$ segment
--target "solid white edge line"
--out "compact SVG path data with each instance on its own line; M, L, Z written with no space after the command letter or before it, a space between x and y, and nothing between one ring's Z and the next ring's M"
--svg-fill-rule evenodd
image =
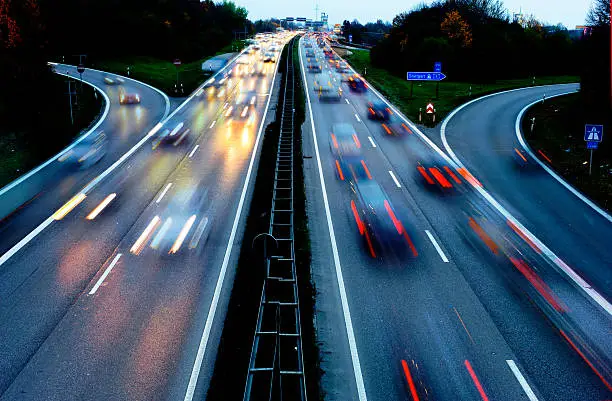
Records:
M347 99L349 98L345 98L346 103L349 104L350 104L349 100Z
M158 123L150 130L148 134L122 156L114 163L92 181L78 193L86 194L90 191L102 180L124 162L155 134L166 123L188 103L196 96L192 94L171 113L163 120ZM4 263L30 241L46 228L53 220L52 216L42 223L25 237L12 247L4 254L0 258L0 266ZM194 93L213 79L219 74L233 64L236 59L246 51L246 48L232 59L222 68L214 74L206 81L198 87Z
M483 188L470 183L475 190L504 217L510 221L538 247L541 251L559 270L565 274L593 300L599 305L610 315L612 315L612 304L594 289L540 240L532 233L528 230L494 198ZM446 128L451 118L464 108L479 100L493 96L516 91L522 89L517 89L509 91L502 92L485 96L471 101L461 106L454 110L447 116L442 125L440 135L445 148L453 160L451 162L455 169L465 167L450 147L447 141L446 134Z
M100 277L94 286L87 295L92 295L96 293L99 288L118 261L122 255L121 253L118 253Z
M425 230L426 235L427 235L441 258L445 263L449 263L449 260L444 253L438 243L430 232L429 230Z
M254 146L241 195L229 238L228 243L211 302L194 363L185 395L184 401L192 401L196 387L203 360L220 296L224 281L237 230L246 196L254 164L259 148L259 144L269 107L271 96L268 96L266 107L264 111ZM279 63L274 63L277 65L269 88L273 89L278 70ZM243 50L236 58L244 52ZM226 66L232 64L228 63Z
M367 397L365 389L361 367L348 302L340 261L331 215L326 189L325 181L323 176L322 167L313 116L307 78L305 72L301 49L298 51L300 58L300 63L304 82L314 145L325 210L328 228L339 289L343 313L351 355L355 380L360 401L367 401Z
M362 122L361 121L358 115L356 113L354 114L356 119L357 119L358 122Z
M541 100L538 100L524 107L520 112L515 123L515 130L517 138L523 148L539 165L568 190L585 203L607 220L612 223L612 216L598 206L579 191L567 182L552 169L549 167L536 156L524 139L521 128L521 122L526 111L533 106L541 102ZM575 91L568 92L547 96L547 100L557 97L575 93Z
M539 401L535 394L518 368L517 364L512 360L505 360L516 378L523 389L530 401Z
M389 171L388 171L391 177L395 183L395 185L399 188L401 188L401 185L394 174L390 169Z
M368 138L373 148L376 148L377 147L371 136L368 136Z
M78 138L68 146L42 164L13 181L0 189L0 196L7 192L44 168L62 156L69 151L99 128L99 127L105 120L108 115L110 108L110 100L104 91L99 87L92 83L86 81L82 81L91 86L101 93L106 103L104 111L100 118L92 128ZM58 75L66 76L74 79L74 77L64 73L53 71Z
M193 149L190 153L188 157L191 158L192 158L192 157L199 147L199 145L195 145L195 147Z
M209 129L211 129L215 126L216 122L216 120L213 120L213 121L209 127Z
M159 196L156 201L156 203L159 203L163 198L169 189L170 189L172 185L171 181L170 183L168 183Z

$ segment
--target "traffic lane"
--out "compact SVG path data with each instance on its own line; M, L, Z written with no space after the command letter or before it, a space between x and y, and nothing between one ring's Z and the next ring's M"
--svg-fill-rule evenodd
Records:
M454 177L446 174L443 157L424 156L424 143L415 135L406 134L401 138L390 136L380 127L381 122L363 118L362 122L373 132L380 133L376 145L388 160L394 161L393 166L403 180L407 181L406 186L425 189L414 194L430 221L447 240L443 242L461 257L466 251L455 245L464 245L461 238L471 238L485 255L491 251L482 240L478 238L472 224L484 213L487 229L494 228L489 234L497 241L507 242L503 257L492 261L500 267L498 271L488 269L480 282L489 274L488 280L495 282L494 274L501 274L511 288L522 291L555 325L556 330L539 333L537 343L547 341L556 354L549 360L560 360L562 356L573 361L577 355L559 335L561 330L572 338L593 361L597 361L599 372L606 371L610 354L609 343L606 339L610 324L609 319L576 288L554 269L547 260L537 255L500 215L496 213L477 195L469 189L461 191L460 187L469 186L462 176L456 171L460 183L454 181ZM551 386L549 382L544 382L554 395L567 382L581 382L587 384L589 394L596 398L604 389L594 373L583 363L578 363L579 373L568 376L565 367L560 375L568 378L561 387ZM443 191L431 182L426 182L414 168L426 159L447 176L448 182L459 188ZM346 97L351 99L351 104L356 105L356 111L367 113L365 106L367 95L355 95L351 92L345 92ZM540 313L525 320L539 328ZM511 343L513 348L523 349L525 341ZM512 260L525 261L526 265L513 266ZM508 322L495 320L500 327L508 327ZM512 294L506 291L505 298L514 303ZM576 397L575 390L555 397L570 395ZM536 375L542 377L541 371L535 370ZM455 235L445 235L450 231L455 231ZM554 308L566 308L561 313ZM531 274L533 267L539 273ZM455 220L455 227L448 225ZM483 260L480 265L491 263ZM543 282L545 290L539 287ZM483 259L481 254L477 259Z
M372 399L388 399L389 393L405 399L405 380L392 380L401 378L400 359L422 358L435 392L439 391L441 397L456 397L456 391L469 393L475 384L465 382L461 369L466 354L478 361L478 356L458 345L449 350L426 346L425 342L432 334L410 340L404 336L391 346L389 332L406 333L419 332L418 327L410 327L411 323L420 320L419 327L423 325L423 318L409 318L404 321L398 316L409 316L421 310L419 306L426 300L436 298L428 291L432 284L412 286L413 277L408 278L403 275L421 275L435 264L449 266L441 261L440 257L430 244L419 246L419 257L414 260L375 262L364 250L359 235L347 235L356 231L355 223L347 210L349 202L346 184L338 180L332 167L334 159L326 149L327 135L331 121L346 121L352 114L340 112L342 105L333 106L325 105L319 110L316 101L313 106L319 145L321 151L333 222L337 232L343 234L337 236L343 268L348 272L346 282L351 304L357 303L357 307L351 308L355 328L359 328L356 333L363 366L367 366L366 372L366 390L377 389L367 395ZM423 231L424 222L411 221L405 217L407 208L403 205L406 195L390 178L379 179L404 222L419 231ZM450 377L438 370L437 361L446 359L460 363L448 374L460 383L457 388L447 391L448 386L443 384ZM440 344L457 344L457 332L435 334L441 338ZM397 314L384 321L371 317L390 308L398 308ZM503 364L489 370L487 379L508 373ZM472 299L464 305L458 298L456 307L469 309L478 300ZM366 156L372 166L372 176L384 176L375 163ZM426 355L419 356L415 351L403 352L408 348L416 350L427 349ZM436 306L430 306L428 314L444 313ZM517 395L521 392L515 389L504 389L501 393ZM510 380L492 380L492 387ZM418 293L416 299L407 299L406 294ZM376 377L367 376L367 371L377 371ZM392 289L394 282L398 285L397 292ZM377 286L372 289L369 284L378 282ZM385 333L380 328L391 326ZM508 348L498 339L503 349ZM418 295L423 287L428 289ZM455 293L462 294L454 286ZM415 241L423 245L425 241ZM425 275L423 280L431 280ZM512 388L514 383L507 385Z
M99 187L76 207L90 212L108 196L114 193L118 195L108 206L109 210L114 210L118 215L116 219L97 218L93 222L80 219L73 220L71 215L53 224L6 262L0 271L1 282L0 289L2 301L2 345L6 358L2 358L2 389L6 386L57 323L69 305L95 273L111 251L125 234L182 158L193 150L186 141L182 146L157 152L148 144L139 149L122 167L101 183ZM193 111L198 117L194 122L194 128L204 115L204 120L214 120L221 111L220 106L210 107L205 101L194 104ZM91 255L91 261L83 260L83 255ZM173 119L167 125L172 126L178 122ZM75 269L74 263L81 264ZM62 270L70 274L60 274Z
M118 306L111 304L118 300L129 303L130 325L134 325L138 322L146 323L148 318L156 320L145 311L141 314L138 308L145 296L141 294L134 298L128 298L123 292L124 279L129 282L125 285L135 292L139 291L139 285L144 293L157 285L163 286L167 280L170 287L173 280L163 276L142 281L142 271L156 266L163 272L183 271L186 266L209 266L213 269L219 269L220 263L211 262L221 260L224 252L223 241L227 244L230 229L222 223L210 233L210 243L202 254L194 253L185 258L174 259L170 256L154 255L143 251L141 260L133 260L129 250L140 235L144 227L140 227L140 222L146 226L152 209L167 207L170 213L177 212L179 216L174 216L178 223L181 214L185 217L181 209L173 199L179 199L179 206L182 199L181 191L186 191L199 180L200 184L195 184L199 190L207 188L206 192L213 201L214 206L207 210L214 213L210 217L212 222L223 222L231 218L233 208L238 201L236 188L241 184L245 171L244 167L254 143L254 135L228 135L227 128L222 122L215 129L211 129L199 144L199 151L193 153L191 157L187 156L176 170L172 180L176 184L169 190L165 190L167 183L159 186L160 190L152 199L148 210L143 213L119 246L118 252L122 254L120 246L125 245L126 249L123 253L126 266L134 266L136 270L130 271L125 277L121 274L118 289L120 293L109 298L98 307L104 310L125 309L122 305ZM116 372L114 363L122 357L126 357L122 362L122 370L130 373L130 380L124 383L140 383L138 396L121 384L126 373L118 377L106 377L104 382L97 385L105 388L98 390L102 393L115 390L107 389L105 383L117 381L117 391L123 395L119 398L142 399L156 399L163 393L164 379L168 372L176 371L175 367L167 368L165 364L180 359L180 345L173 348L168 345L168 354L163 354L168 357L162 361L160 356L146 361L150 371L146 377L138 377L143 373L133 367L131 356L118 351L118 355L109 356L108 366L102 370L108 372ZM63 362L57 360L56 349L62 347L49 338L36 354L37 362L40 354L44 356L39 360L45 365L61 366ZM120 331L120 336L114 340L132 344L130 350L140 346L142 335L137 332L130 334ZM185 318L180 322L175 322L170 327L182 327L191 321L184 321L194 309L193 304L189 303L175 312ZM193 291L185 295L197 300L200 293L212 296L212 291L202 289L215 283L212 279L203 284L195 286ZM40 383L40 393L34 391L32 396L36 398L48 391L53 391L53 388L45 387L45 383L56 383L59 378L52 377ZM91 338L82 338L72 341L70 336L63 334L57 337L62 340L69 339L65 345L67 350L74 342L90 343ZM68 376L73 378L83 372L83 367L78 363L82 358L75 355L76 361L71 361L69 365L78 367ZM78 395L88 387L79 388L81 380L61 384L68 387ZM178 294L173 292L159 300L161 309L164 304L171 305ZM27 372L33 362L30 362L8 391L9 396L14 387L19 385L21 379ZM201 281L201 274L210 272L196 269L193 274L198 276L184 278L197 283ZM185 355L186 361L181 370L188 370L188 364L193 362L193 350ZM114 220L112 214L117 211L109 209L106 215L101 213L100 218ZM94 336L97 328L94 324L89 333L77 333L76 335ZM161 297L164 292L160 289L153 292L152 296ZM81 220L89 212L89 208L79 212ZM208 297L206 301L201 302L203 312L207 311ZM45 356L46 345L52 343L49 355ZM109 257L105 267L112 263L113 258ZM62 320L58 326L71 325ZM189 372L179 379L184 380L189 377ZM101 187L102 196L109 191ZM177 285L169 289L173 291L181 288ZM85 307L86 313L91 313L91 308ZM39 370L40 366L31 368L36 372ZM119 344L114 349L124 350ZM99 291L106 289L106 283ZM29 383L31 379L26 379L24 383ZM95 363L104 364L103 360ZM49 374L57 371L52 369ZM111 302L107 307L105 302ZM40 373L33 373L39 377ZM150 349L151 343L146 346ZM161 246L166 245L160 241ZM194 111L194 115L200 114ZM81 302L82 296L77 303ZM76 219L77 214L73 212Z
M106 92L110 100L110 107L108 115L96 132L91 134L92 141L97 132L103 131L107 139L104 157L94 165L87 167L78 166L76 153L71 152L46 167L27 180L40 191L34 198L5 219L0 222L0 254L3 254L23 238L89 182L113 163L145 135L165 116L166 104L164 98L157 92L145 86L127 80L125 84L131 90L140 91L142 102L138 105L120 105L116 87L109 87L103 83L103 73L87 70L83 73L83 80L94 84ZM77 72L74 68L65 67L62 71Z
M612 271L606 267L612 265L612 255L607 248L607 238L612 237L612 225L604 218L570 192L533 161L521 168L514 157L515 149L522 150L515 133L515 121L518 114L525 105L542 98L543 94L550 96L567 90L567 86L556 89L541 88L498 95L466 107L451 120L447 128L447 141L457 156L499 200L508 209L532 232L609 300L612 286ZM487 110L483 117L483 107Z

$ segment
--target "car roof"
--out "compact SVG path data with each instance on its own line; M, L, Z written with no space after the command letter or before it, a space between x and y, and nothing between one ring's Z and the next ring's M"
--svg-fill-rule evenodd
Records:
M354 128L351 124L347 123L337 123L332 126L332 133L333 133L338 137L353 136L351 135L356 134L356 132Z

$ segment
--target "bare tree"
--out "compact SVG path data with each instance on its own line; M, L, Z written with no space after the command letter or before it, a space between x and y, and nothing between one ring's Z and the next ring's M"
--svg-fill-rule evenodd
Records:
M587 15L587 24L591 26L595 26L610 25L610 20L611 4L610 0L593 0L593 3Z

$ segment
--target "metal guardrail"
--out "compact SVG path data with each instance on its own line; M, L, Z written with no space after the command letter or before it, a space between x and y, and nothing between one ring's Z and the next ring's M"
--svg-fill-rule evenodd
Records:
M287 62L284 77L284 97L281 111L280 132L277 154L269 231L259 236L272 241L276 249L264 248L265 265L266 269L254 339L250 359L248 375L243 401L268 401L297 400L306 401L306 394L302 347L299 302L294 249L293 203L294 185L294 105L295 75L293 61L293 45L298 42L295 37L288 44Z

